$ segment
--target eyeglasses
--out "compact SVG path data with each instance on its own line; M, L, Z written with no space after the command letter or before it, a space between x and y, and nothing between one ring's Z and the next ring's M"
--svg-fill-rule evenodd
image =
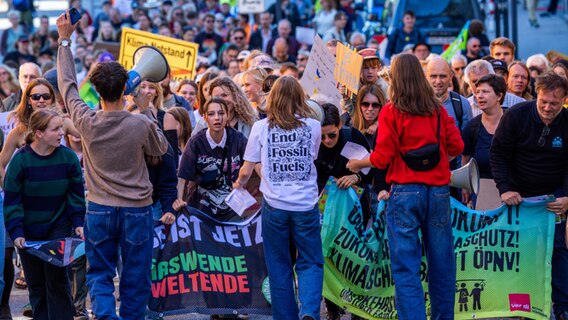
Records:
M373 103L365 102L361 102L361 107L363 108L367 108L372 107L373 109L377 109L381 107L381 105L380 104L375 102Z
M245 38L243 37L234 37L234 40L242 40Z
M337 133L331 133L327 134L321 134L321 139L324 140L325 140L326 136L330 139L335 139L337 137Z
M46 101L51 99L52 97L52 95L48 93L44 93L46 94L33 94L29 95L30 98L35 101L39 101L42 98Z
M538 147L544 147L544 146L546 142L546 138L549 134L550 133L550 129L548 126L544 126L540 137L537 144Z

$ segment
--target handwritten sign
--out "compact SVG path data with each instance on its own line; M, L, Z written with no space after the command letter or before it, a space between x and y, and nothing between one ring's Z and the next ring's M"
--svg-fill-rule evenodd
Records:
M238 11L240 14L245 13L260 13L265 12L265 0L239 0L238 3Z
M342 96L337 87L337 82L334 80L332 67L335 63L335 57L328 50L319 35L316 35L314 39L314 43L311 50L309 59L300 82L306 93L311 97L320 94L330 97L338 106L342 98Z
M172 80L177 81L185 79L193 79L195 74L195 68L198 51L198 45L193 43L142 31L129 28L122 28L122 34L119 58L119 62L128 70L133 67L133 59L134 53L139 47L149 45L157 48L163 53L167 60L172 71Z
M334 79L340 84L346 86L347 90L357 95L360 81L360 74L363 62L363 57L353 50L339 42L336 51L336 61L334 71Z

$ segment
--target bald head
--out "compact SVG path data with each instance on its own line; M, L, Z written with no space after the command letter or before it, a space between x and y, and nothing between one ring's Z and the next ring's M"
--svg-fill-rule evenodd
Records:
M30 62L21 65L19 69L18 78L22 91L24 91L27 86L31 80L41 77L41 69L37 64Z
M425 69L427 78L433 89L436 96L442 104L446 100L448 96L448 88L450 87L452 76L450 66L447 61L440 57L432 57L428 62Z
M288 45L286 39L280 37L275 40L273 48L273 56L277 61L282 62L287 60L288 56Z

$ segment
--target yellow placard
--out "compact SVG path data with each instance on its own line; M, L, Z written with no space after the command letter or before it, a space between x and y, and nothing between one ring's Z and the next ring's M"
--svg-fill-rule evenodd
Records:
M334 79L341 85L345 85L350 92L357 94L360 81L360 75L363 62L363 57L353 50L339 42L336 49L336 61L334 71Z
M195 68L198 51L198 44L180 40L134 29L123 27L122 32L119 61L128 71L133 67L133 59L134 53L139 47L149 45L157 48L163 53L167 60L172 71L172 80L177 81L185 79L193 79L195 74Z

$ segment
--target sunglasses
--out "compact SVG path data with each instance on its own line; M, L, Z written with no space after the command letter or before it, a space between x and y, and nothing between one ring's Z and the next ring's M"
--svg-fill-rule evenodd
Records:
M361 107L364 108L369 108L370 106L374 109L378 109L382 106L378 103L373 103L365 102L361 102Z
M337 133L330 133L328 134L323 134L322 133L321 138L323 141L326 137L326 136L330 139L335 139L337 137Z
M540 137L537 144L538 147L544 147L544 146L546 142L546 138L549 134L550 133L550 129L548 126L544 126Z
M245 38L243 37L234 37L235 40L242 40Z
M463 70L467 67L464 66L462 67L456 67L452 69L455 71Z
M48 93L44 93L46 94L32 94L28 96L32 99L30 100L38 101L42 98L46 101L51 99L52 97L52 95Z

